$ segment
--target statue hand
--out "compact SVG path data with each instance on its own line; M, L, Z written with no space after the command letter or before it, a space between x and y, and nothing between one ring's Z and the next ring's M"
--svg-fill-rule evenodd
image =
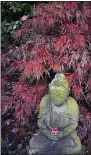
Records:
M58 140L62 138L60 137L63 137L63 131L60 132L59 130L59 135L58 133L57 137Z
M58 130L55 128L51 130L51 134L50 138L54 140L58 140L59 134L60 134Z
M58 140L57 135L52 135L51 134L50 139L54 140Z

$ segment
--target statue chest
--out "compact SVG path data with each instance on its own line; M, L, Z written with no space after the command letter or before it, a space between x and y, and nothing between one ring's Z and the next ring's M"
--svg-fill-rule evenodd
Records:
M50 105L48 112L45 117L45 122L48 127L53 128L57 128L62 129L67 126L70 122L70 120L67 113L68 108L67 108L66 104L64 104L60 106L54 106L56 105L51 103L51 107Z

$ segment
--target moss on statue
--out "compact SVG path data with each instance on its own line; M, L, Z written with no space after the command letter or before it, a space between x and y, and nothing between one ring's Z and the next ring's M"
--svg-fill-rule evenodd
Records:
M50 97L54 102L57 106L58 105L65 103L64 102L67 98L67 97L69 94L70 89L69 86L68 82L66 78L62 73L60 76L60 72L59 75L58 73L56 77L55 75L55 77L49 85L49 91Z
M73 98L69 96L67 99L67 103L69 104L67 104L69 108L68 107L68 112L67 113L71 114L70 118L73 118L71 119L78 122L79 118L79 108L77 103Z
M40 103L40 108L38 116L38 118L40 118L45 114L46 114L48 109L47 104L48 101L49 103L49 95L45 95L42 99Z

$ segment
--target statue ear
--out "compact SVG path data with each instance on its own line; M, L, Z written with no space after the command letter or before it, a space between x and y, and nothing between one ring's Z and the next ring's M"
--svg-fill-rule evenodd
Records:
M68 89L68 95L69 97L70 90L70 86Z
M69 90L70 93L70 87L68 88Z

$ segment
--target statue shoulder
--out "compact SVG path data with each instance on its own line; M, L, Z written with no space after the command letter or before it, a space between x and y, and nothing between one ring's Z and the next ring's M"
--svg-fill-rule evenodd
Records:
M67 99L67 103L69 108L68 107L70 114L71 112L72 118L73 119L76 121L79 121L79 107L76 101L76 100L69 96Z
M41 99L39 112L38 117L39 118L41 118L47 111L48 105L47 104L49 100L49 94L46 95Z
M75 99L69 96L67 99L67 103L70 104L68 105L72 107L72 109L79 109L78 105Z
M40 108L43 107L45 107L47 102L49 99L49 94L45 95L41 100L40 104Z

